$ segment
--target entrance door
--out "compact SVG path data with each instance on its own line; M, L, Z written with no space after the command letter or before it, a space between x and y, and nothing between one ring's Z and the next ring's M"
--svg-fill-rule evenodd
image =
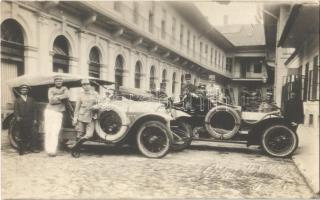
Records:
M11 63L2 61L1 64L1 108L4 109L8 108L8 103L13 103L13 95L9 88L7 84L7 81L14 78L18 76L18 64L16 63Z
M241 78L246 78L247 64L246 62L242 62L241 64L240 73Z

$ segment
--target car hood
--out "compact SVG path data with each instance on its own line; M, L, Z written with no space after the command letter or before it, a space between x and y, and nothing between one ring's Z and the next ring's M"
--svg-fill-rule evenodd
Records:
M152 113L156 112L163 113L167 113L163 104L159 102L137 101L135 101L126 99L124 100L113 100L108 102L104 102L103 104L116 106L120 109L126 112L135 113Z

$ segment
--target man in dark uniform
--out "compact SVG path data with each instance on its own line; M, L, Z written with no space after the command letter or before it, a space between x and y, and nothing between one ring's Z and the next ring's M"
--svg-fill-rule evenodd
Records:
M301 99L299 98L298 97L296 92L294 91L292 91L290 95L290 99L285 103L284 110L283 114L286 121L290 123L300 124L303 123L304 112L303 109L303 103Z
M19 97L15 100L14 107L14 115L17 122L20 135L19 148L19 155L23 155L27 148L32 152L34 152L38 153L39 151L34 148L36 148L35 139L35 133L33 132L33 128L36 123L37 123L36 116L36 111L35 102L33 98L28 96L29 89L28 85L21 85L19 89L20 93Z

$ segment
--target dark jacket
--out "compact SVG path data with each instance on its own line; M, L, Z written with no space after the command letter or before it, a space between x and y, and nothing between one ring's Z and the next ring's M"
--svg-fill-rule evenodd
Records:
M284 114L283 112L285 119L289 122L294 122L298 124L303 123L304 113L303 107L303 103L300 99L296 98L294 99L290 99L285 103L284 110Z
M36 118L37 120L36 115L37 115L35 103L34 99L31 97L27 96L27 100L25 102L20 96L15 100L14 107L14 115L16 119L19 117L22 119L21 122L22 123L26 125L30 125L31 126Z

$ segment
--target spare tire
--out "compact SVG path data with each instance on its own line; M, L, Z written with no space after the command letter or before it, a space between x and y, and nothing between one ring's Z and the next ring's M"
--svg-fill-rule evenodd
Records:
M212 137L216 138L217 139L229 139L233 137L239 130L241 122L241 119L237 111L230 107L224 106L218 106L213 108L209 111L205 117L205 125L206 129Z
M124 138L127 133L129 122L128 118L126 116L124 111L113 105L109 105L105 107L104 107L102 111L100 113L99 118L96 122L95 127L98 136L108 142L116 143L117 142Z

